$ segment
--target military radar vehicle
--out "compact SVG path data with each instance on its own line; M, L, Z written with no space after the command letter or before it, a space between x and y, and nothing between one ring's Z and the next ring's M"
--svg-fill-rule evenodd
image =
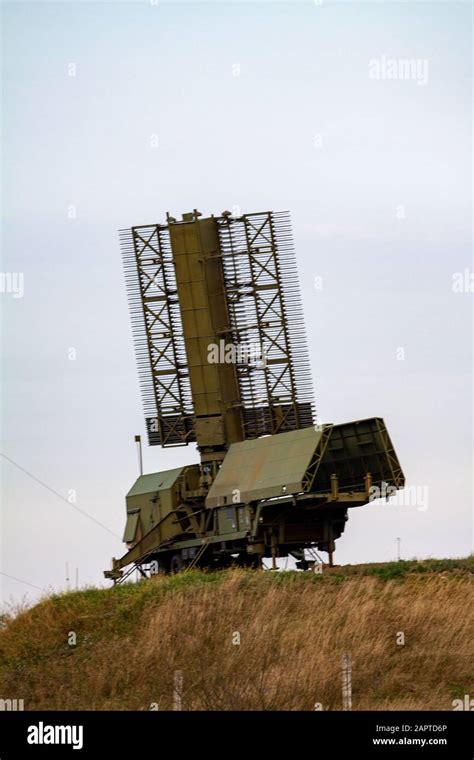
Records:
M151 572L175 573L191 567L223 568L233 564L256 567L267 557L274 568L278 558L292 556L302 570L321 560L319 552L326 552L332 565L335 542L345 529L349 509L368 504L374 487L395 489L404 487L404 477L383 419L376 417L339 424L319 423L315 415L311 377L289 216L285 213L261 212L236 216L227 211L205 218L197 210L183 214L180 222L168 214L165 223L133 227L120 233L149 446L172 447L195 445L200 461L169 470L140 475L126 496L125 552L104 575L118 583L137 568L145 577Z

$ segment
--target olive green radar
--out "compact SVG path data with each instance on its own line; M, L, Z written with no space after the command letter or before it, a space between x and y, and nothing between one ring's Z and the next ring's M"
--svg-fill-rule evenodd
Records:
M263 558L270 558L274 568L278 558L292 556L298 568L307 569L322 561L319 552L327 552L332 566L336 540L343 533L350 508L367 504L374 494L404 488L404 476L383 419L376 417L340 424L319 423L315 414L311 376L290 223L288 213L261 212L235 216L227 211L204 219L196 209L178 221L168 214L166 223L134 227L121 231L121 243L149 446L174 447L195 444L199 461L169 470L140 475L126 496L125 554L103 574L115 582L123 581L136 568L144 576L196 567L261 566Z

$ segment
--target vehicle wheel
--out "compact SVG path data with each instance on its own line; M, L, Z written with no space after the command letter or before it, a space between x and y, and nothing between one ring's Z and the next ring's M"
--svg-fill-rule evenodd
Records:
M239 562L240 566L245 567L252 569L257 569L261 567L261 557L250 556L247 554L239 554Z
M170 573L172 574L176 574L180 572L183 568L184 564L182 559L180 555L176 554L172 556L170 563Z

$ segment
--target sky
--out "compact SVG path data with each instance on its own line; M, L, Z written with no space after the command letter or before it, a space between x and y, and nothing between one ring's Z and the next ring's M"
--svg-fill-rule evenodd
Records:
M472 11L469 2L218 2L72 2L2 2L2 249L0 306L2 313L0 599L4 606L34 600L45 590L61 590L78 585L107 585L101 574L123 551L125 496L139 472L133 435L145 432L117 232L119 228L164 221L167 210L175 216L197 208L205 215L230 209L238 213L288 209L291 214L318 414L323 422L341 422L375 416L384 417L411 490L396 504L377 502L352 511L334 558L341 563L393 560L399 549L402 558L462 557L473 551L472 436L472 158ZM145 473L199 461L193 445L173 451L144 447Z

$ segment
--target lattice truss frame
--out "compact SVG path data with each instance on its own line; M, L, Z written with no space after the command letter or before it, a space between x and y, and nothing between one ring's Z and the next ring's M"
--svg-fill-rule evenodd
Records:
M298 278L292 240L291 223L288 213L263 212L248 214L238 218L225 216L218 219L219 236L233 341L249 356L256 355L260 347L264 361L244 362L237 365L238 377L244 414L245 437L249 438L312 426L315 421L312 384Z
M243 414L245 439L312 426L315 422L313 392L296 264L293 249L290 219L288 213L261 212L237 217L222 216L217 218L220 245L231 330L229 338L247 359L236 364ZM172 446L185 445L196 440L193 422L194 412L168 225L142 225L119 231L141 391L150 445ZM262 352L263 361L256 356L258 347Z
M184 445L195 440L193 425L193 408L184 341L168 226L164 225L143 225L120 231L120 238L135 349L139 374L141 392L150 445L175 446Z

